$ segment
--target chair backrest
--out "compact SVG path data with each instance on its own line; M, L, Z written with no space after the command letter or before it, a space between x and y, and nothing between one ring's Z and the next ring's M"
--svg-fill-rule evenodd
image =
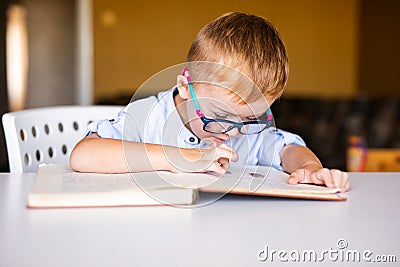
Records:
M87 125L92 121L116 117L123 106L59 106L29 109L4 114L2 118L9 160L10 172L36 172L40 163L51 163L68 164L71 151L77 142L82 139L87 131Z

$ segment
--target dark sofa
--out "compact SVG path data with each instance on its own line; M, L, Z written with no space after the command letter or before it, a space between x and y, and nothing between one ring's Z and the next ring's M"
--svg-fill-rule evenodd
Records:
M347 140L349 136L356 135L364 137L369 148L400 148L400 100L397 98L378 98L356 97L351 99L295 98L283 98L277 101L272 107L276 124L279 128L297 133L302 136L307 144L319 157L326 167L346 169L346 158Z

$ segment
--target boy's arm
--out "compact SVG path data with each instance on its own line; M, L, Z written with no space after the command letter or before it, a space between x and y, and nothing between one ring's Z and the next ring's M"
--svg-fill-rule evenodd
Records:
M101 138L95 132L80 141L73 150L70 157L70 165L75 171L86 172L109 173L120 173L146 171L161 170L167 170L175 172L188 172L195 171L199 172L212 171L222 175L226 170L229 163L226 159L237 160L237 154L227 146L220 145L202 149L188 149L162 145L125 141L107 138Z
M137 171L145 171L150 169L151 165L145 154L146 152L144 144L131 142L128 144L121 140L106 138L101 138L95 133L84 138L76 145L71 154L70 159L70 164L73 169L77 171L84 172L113 173L124 173L129 172L128 165L126 164L124 152L126 149L127 157L134 157L137 164ZM164 165L164 160L156 157L163 154L154 153L155 168L160 169L165 169L168 167ZM155 152L156 147L149 146L149 154ZM135 154L128 152L130 151L135 151Z
M323 168L322 164L313 152L305 146L293 145L284 146L280 153L282 165L285 171L291 174L288 181L290 184L305 183L324 184L328 187L339 187L343 193L349 189L348 174L339 170Z

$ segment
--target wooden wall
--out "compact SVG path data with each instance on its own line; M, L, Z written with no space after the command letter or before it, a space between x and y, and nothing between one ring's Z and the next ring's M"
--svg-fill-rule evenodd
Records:
M400 1L396 0L386 0L382 1L368 0L362 0L360 3L360 22L362 26L360 29L360 41L361 45L359 51L360 64L359 87L360 91L366 95L391 96L395 96L400 97L400 84L399 80L400 70Z

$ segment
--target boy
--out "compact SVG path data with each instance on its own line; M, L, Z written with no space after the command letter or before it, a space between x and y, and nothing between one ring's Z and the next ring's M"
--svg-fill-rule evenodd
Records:
M269 107L282 93L288 77L288 61L285 47L276 29L267 21L260 17L236 12L223 15L202 28L190 48L184 70L177 78L177 86L170 90L151 97L130 103L119 115L117 119L97 121L89 125L89 134L77 144L71 154L70 163L73 170L85 172L117 173L156 170L169 170L173 172L204 172L209 171L223 175L231 162L253 165L258 164L272 166L290 173L289 184L306 183L324 184L329 187L339 187L343 192L349 189L348 175L344 172L323 168L319 160L304 144L303 140L296 135L271 127L272 119Z

